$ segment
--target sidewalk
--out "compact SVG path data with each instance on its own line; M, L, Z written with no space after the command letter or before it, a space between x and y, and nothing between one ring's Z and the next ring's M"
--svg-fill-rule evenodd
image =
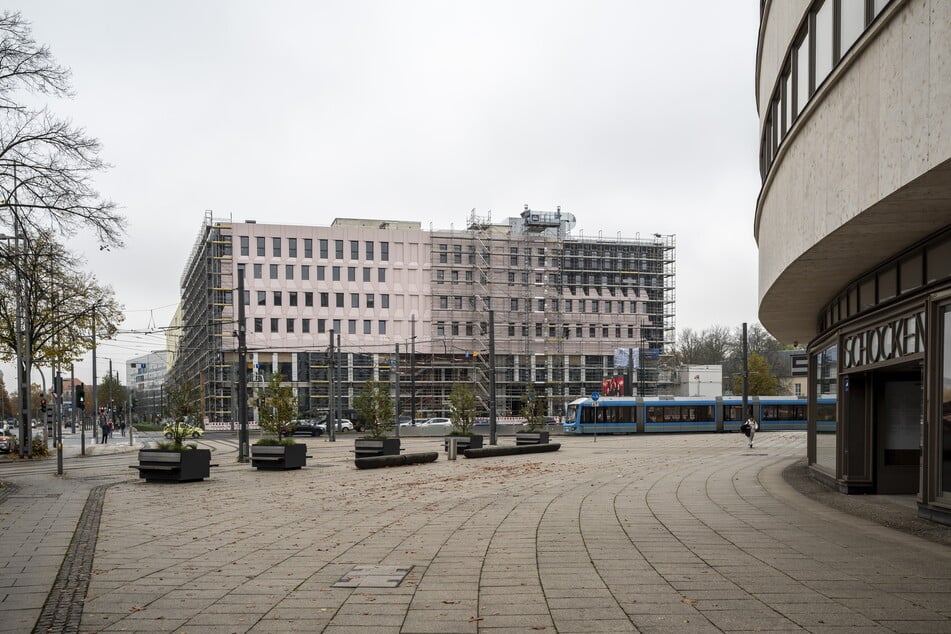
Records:
M214 441L218 466L206 482L181 485L145 484L127 466L135 456L94 456L63 478L35 473L15 477L16 491L0 503L0 554L7 563L0 571L0 626L5 631L28 631L38 618L49 631L140 632L526 632L685 632L756 631L951 632L951 548L836 511L797 492L783 478L783 470L805 454L804 433L762 433L751 451L736 434L562 438L559 452L472 460L464 459L382 470L354 470L351 439L307 439L313 458L301 472L259 472L234 461L233 443ZM406 451L439 451L442 439L406 438ZM72 582L55 581L60 562L76 576ZM90 553L63 553L85 543Z

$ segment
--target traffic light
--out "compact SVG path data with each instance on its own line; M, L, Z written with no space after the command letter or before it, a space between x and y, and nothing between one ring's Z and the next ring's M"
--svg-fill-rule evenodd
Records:
M85 410L85 393L83 384L79 384L74 386L74 405L77 409L81 410Z
M42 398L40 402L42 412L46 412L47 410L47 402L45 398Z

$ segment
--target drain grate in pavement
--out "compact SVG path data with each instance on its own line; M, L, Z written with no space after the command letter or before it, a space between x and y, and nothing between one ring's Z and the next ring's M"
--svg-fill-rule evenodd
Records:
M413 566L356 565L352 568L350 572L340 578L333 586L352 588L360 587L383 588L393 588L399 586Z

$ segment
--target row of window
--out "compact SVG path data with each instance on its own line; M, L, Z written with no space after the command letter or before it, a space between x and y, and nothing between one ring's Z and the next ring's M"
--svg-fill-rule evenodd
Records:
M563 284L574 293L576 286L592 287L605 286L609 288L611 296L615 295L616 287L620 288L621 293L625 296L636 287L663 289L664 275L641 275L630 273L621 274L617 273L585 272L583 273L567 273L563 275L556 273L547 273L549 286L558 288ZM464 281L471 284L474 280L474 272L470 269L463 270L461 276L459 270L436 269L434 280L438 285L448 281L454 284ZM523 285L529 285L533 279L535 285L544 285L546 275L539 271L532 274L528 272L507 271L507 282L509 286L515 286L518 280ZM480 283L487 284L487 276L481 272Z
M523 248L521 259L519 247L511 246L509 250L509 265L518 267L522 259L524 266L532 267L560 266L565 269L594 270L614 270L650 272L661 272L663 268L662 252L634 254L628 253L620 255L614 252L596 250L591 252L586 252L583 257L574 256L556 257L547 253L545 248ZM453 244L439 243L436 248L438 264L476 264L476 250L474 245ZM482 254L484 262L490 262L490 253L485 249ZM658 259L643 259L653 255Z
M272 300L270 305L278 307L284 306L284 299L287 298L287 306L294 307L299 305L300 296L303 295L303 307L314 307L315 293L309 291L300 293L295 291L271 291L270 296ZM363 301L363 307L370 309L377 308L377 297L379 297L379 309L390 309L390 296L386 293L377 295L372 293L361 294L357 293L350 293L350 308L361 308L361 296ZM269 291L257 290L256 295L256 306L268 306ZM331 292L320 292L316 294L320 307L330 307ZM339 308L345 308L346 293L338 292L334 294L334 307ZM245 305L251 305L251 291L245 291L244 298Z
M559 337L559 327L561 332L561 338L566 340L572 338L572 330L575 339L583 339L587 330L587 339L612 338L612 330L614 339L628 338L626 339L634 339L636 330L634 325L623 326L618 324L612 325L597 325L591 324L585 325L577 324L573 326L569 325L558 326L549 324L534 323L534 336L538 338L545 337L552 339ZM508 323L507 328L508 337L514 337L518 334L522 337L531 336L531 325ZM438 335L439 322L437 322L437 333Z
M809 100L839 62L891 0L816 0L810 8L788 52L772 95L761 141L760 154L761 177L765 180L782 142L798 117L804 110Z
M305 265L283 264L283 277L281 277L281 264L272 263L268 265L268 279L277 280L281 279L293 281L298 274L301 281L310 281L312 271L317 281L326 281L328 267L323 265ZM342 281L343 267L339 266L330 266L330 281ZM252 267L253 279L264 279L264 264L254 263ZM346 282L356 282L358 275L358 267L352 266L346 268ZM373 277L373 269L369 267L363 267L359 269L363 282L371 282ZM376 268L376 282L385 283L387 278L387 268Z
M310 238L291 238L271 237L271 257L283 257L283 246L286 242L287 258L298 258L298 244L302 241L303 251L303 258L311 260L314 256L314 240ZM362 241L364 259L372 261L376 258L377 244L379 248L379 260L384 261L389 261L389 242L383 241L377 243L373 241ZM329 259L330 245L330 239L317 239L319 259ZM255 255L259 257L266 257L267 237L257 236L255 240ZM351 260L360 260L361 246L361 240L349 240L349 256ZM333 240L334 252L334 258L340 260L344 259L346 240ZM251 236L240 236L240 256L250 256L250 250Z
M331 320L320 318L315 320L310 318L275 318L268 318L270 333L280 333L293 334L297 332L298 321L300 326L300 333L307 334L312 333L312 322L316 320L316 333L321 334L326 333L328 324L332 326L334 333L341 333L342 320L338 319ZM347 324L347 334L355 335L360 321L362 321L362 334L371 336L374 323L374 320L364 320L348 319ZM265 318L253 318L253 333L264 333ZM376 334L386 335L387 329L385 320L376 320ZM284 327L283 332L281 328L282 322Z
M549 310L556 312L574 313L576 306L579 313L608 314L625 314L625 305L631 314L637 314L637 301L582 299L577 300L552 298L509 298L509 310L513 312L519 311L520 307L527 311L545 312ZM448 296L442 295L437 298L436 308L443 310L462 310L465 306L466 310L476 310L476 296ZM484 302L484 309L492 308L488 302Z

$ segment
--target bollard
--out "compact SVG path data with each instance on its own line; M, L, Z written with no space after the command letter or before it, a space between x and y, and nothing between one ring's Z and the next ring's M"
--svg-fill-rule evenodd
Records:
M457 446L458 438L456 437L450 436L447 438L448 444L448 460L457 460Z

